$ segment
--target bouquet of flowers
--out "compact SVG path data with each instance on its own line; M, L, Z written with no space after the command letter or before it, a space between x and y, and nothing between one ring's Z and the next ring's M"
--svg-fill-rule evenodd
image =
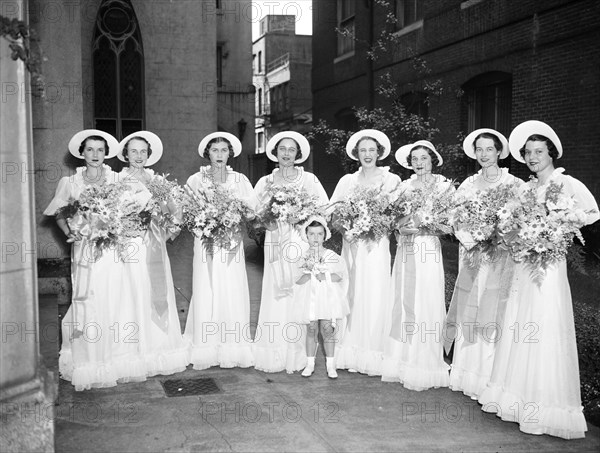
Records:
M295 226L303 222L313 215L323 215L323 207L319 206L317 196L309 194L305 188L294 185L282 186L271 185L267 190L266 195L268 201L260 211L257 216L261 225L265 226L277 222L288 223Z
M366 187L356 186L352 192L347 196L345 200L338 202L333 213L332 222L334 228L345 234L347 240L352 242L356 240L378 241L390 233L392 225L392 217L388 209L391 199L391 195L383 192L382 187Z
M66 206L60 210L58 214L66 218L71 231L85 238L94 245L94 256L97 260L103 250L114 246L122 257L127 250L127 242L128 238L144 236L150 222L150 217L147 211L142 210L148 200L135 195L127 184L122 182L98 186L94 185L86 187L82 192L78 200L73 200Z
M176 180L172 181L168 180L166 175L155 175L148 184L147 187L152 196L147 208L151 215L157 222L159 227L164 228L168 233L173 234L178 233L181 228L181 220L178 215L182 210L182 202L185 193L183 188L178 184Z
M196 237L211 243L215 246L227 250L232 250L238 246L242 239L241 224L253 216L253 211L229 189L217 184L211 184L202 190L196 191L187 185L185 189L186 193L183 199L183 223Z
M480 254L485 254L491 259L501 244L497 229L499 219L498 212L498 207L503 206L510 200L516 198L517 188L516 184L500 184L499 186L485 190L479 190L473 194L459 196L451 220L455 227L456 233L468 233L468 240L461 241L468 250L467 257L471 265L475 265L482 258Z
M302 261L300 268L305 274L317 275L326 271L327 269L327 265L324 256L317 256L311 253L308 253L303 256Z
M397 228L403 217L411 215L418 218L418 227L420 231L426 234L448 234L452 232L451 219L451 214L455 204L455 192L453 183L449 181L441 185L433 181L426 184L421 188L409 191L402 192L398 197L390 206L389 210L392 217L392 225Z
M542 202L538 201L536 187L531 187L524 191L519 199L511 201L498 211L499 222L498 226L502 239L515 261L520 262L524 261L530 265L532 270L532 278L536 283L541 284L548 266L566 257L567 251L572 242L574 236L578 237L583 244L584 240L579 230L584 225L587 215L586 211L576 207L576 200L572 197L565 194L562 185L552 181L548 185Z

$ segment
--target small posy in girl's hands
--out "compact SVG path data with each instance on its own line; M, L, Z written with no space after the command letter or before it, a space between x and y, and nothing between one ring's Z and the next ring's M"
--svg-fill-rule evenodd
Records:
M498 211L499 222L498 227L503 242L509 249L513 258L518 262L524 261L530 265L532 278L538 285L542 281L548 266L565 258L574 236L578 237L583 244L584 241L579 229L586 224L587 212L577 207L575 198L564 193L562 184L551 181L546 189L543 201L538 201L536 187L530 187L523 192L518 200L511 201Z

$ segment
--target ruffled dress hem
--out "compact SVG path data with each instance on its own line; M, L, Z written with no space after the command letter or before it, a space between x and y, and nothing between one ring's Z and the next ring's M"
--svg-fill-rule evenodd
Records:
M237 344L233 345L225 344L217 344L208 346L193 346L190 350L190 360L195 370L201 370L216 366L223 368L233 368L235 367L246 368L254 366L254 357L251 344Z
M383 355L383 351L376 351L368 350L352 346L341 346L340 348L336 348L336 369L352 369L364 374L371 376L380 376L382 371Z
M118 383L139 382L145 381L147 376L145 364L143 360L138 357L128 357L117 360L113 360L109 363L87 362L74 366L71 351L61 351L59 358L59 373L61 378L70 382L74 386L76 391L88 390L92 388L103 388L116 386Z
M268 373L275 373L285 371L289 374L302 370L306 367L306 356L299 352L295 354L286 347L262 347L254 345L253 349L255 360L255 369Z
M433 388L448 387L450 382L449 374L448 372L450 367L446 365L435 370L430 368L417 368L406 363L396 361L384 360L382 367L382 382L401 382L405 388L415 391L421 391Z
M189 351L187 347L169 351L162 351L144 356L146 364L147 376L164 375L171 375L186 370L187 366L190 362L189 357Z
M477 400L487 385L490 379L490 375L481 375L465 369L454 366L452 366L449 379L449 386L452 391L460 391L472 399Z
M539 435L545 434L566 439L573 439L584 438L587 426L581 407L576 408L552 407L536 402L525 402L522 398L503 390L499 385L488 385L479 399L483 411L495 414L504 421L518 422L520 431L528 434Z

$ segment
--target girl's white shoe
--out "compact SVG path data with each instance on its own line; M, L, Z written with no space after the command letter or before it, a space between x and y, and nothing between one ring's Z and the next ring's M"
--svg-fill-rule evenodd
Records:
M338 375L336 370L334 357L328 357L326 358L327 370L327 374L329 378L334 379L338 378Z
M307 365L301 374L304 377L309 377L313 374L315 365L315 357L308 357L307 360Z

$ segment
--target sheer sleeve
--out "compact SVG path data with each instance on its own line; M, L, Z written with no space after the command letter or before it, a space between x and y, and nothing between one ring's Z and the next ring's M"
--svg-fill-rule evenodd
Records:
M268 182L270 175L261 177L254 188L254 192L258 203L257 210L259 210L262 206L268 202L267 196L267 192Z
M582 209L587 212L586 224L588 225L593 223L600 219L599 208L596 200L593 195L585 185L580 181L570 176L563 175L560 182L564 184L566 193L573 196L577 202L577 207Z
M76 197L73 192L73 186L70 177L62 177L59 181L55 194L48 207L44 210L43 214L48 216L52 216L56 215L57 210L69 204L72 199Z
M236 173L236 186L241 200L245 202L253 211L256 211L259 202L256 193L247 177L240 173Z
M349 192L351 188L354 174L347 174L342 177L339 181L330 200L329 206L327 210L327 214L329 215L333 212L335 208L334 204L344 200Z
M305 186L309 193L313 194L318 196L320 206L321 205L326 205L329 203L329 199L325 190L316 175L309 172L305 172Z

